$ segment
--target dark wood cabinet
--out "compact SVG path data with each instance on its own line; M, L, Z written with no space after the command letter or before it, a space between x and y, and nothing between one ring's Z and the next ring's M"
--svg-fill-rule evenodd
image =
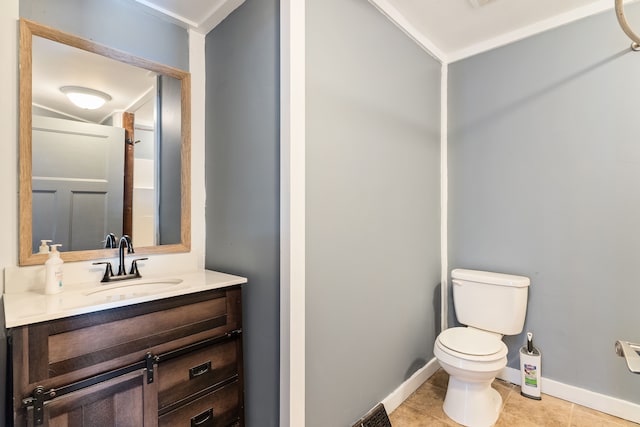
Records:
M54 399L43 406L42 426L75 426L92 427L101 426L136 427L155 426L157 422L157 414L153 410L153 385L146 382L146 376L144 370L138 370L79 390ZM34 425L34 407L29 407L27 413L27 425Z
M221 426L244 425L243 407L242 330L241 287L225 288L191 294L13 328L9 330L12 371L12 394L15 425L74 426L116 425L121 426Z
M238 398L240 395L240 387L239 382L235 381L218 389L214 390L209 393L160 416L159 421L159 426L164 427L224 427L238 425L243 425L240 421L242 417L239 411L240 405Z

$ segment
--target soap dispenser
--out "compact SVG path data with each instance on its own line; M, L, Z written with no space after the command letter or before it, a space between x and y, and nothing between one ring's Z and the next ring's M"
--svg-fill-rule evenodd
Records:
M54 294L59 293L62 289L63 284L62 279L63 281L62 267L64 262L61 258L57 248L61 244L53 244L51 248L48 259L45 263L46 270L45 277L45 294Z
M49 253L50 251L48 244L49 242L50 244L51 240L41 240L41 244L40 244L38 253L43 254Z

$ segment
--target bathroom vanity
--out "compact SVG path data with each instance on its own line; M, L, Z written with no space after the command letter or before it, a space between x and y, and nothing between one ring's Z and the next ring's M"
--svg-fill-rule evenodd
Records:
M124 243L133 254L132 241L123 235L134 236L136 256L191 253L191 77L187 71L149 60L37 22L20 19L20 77L19 266L5 268L3 304L9 344L7 389L11 398L12 422L17 426L244 426L241 286L246 278L205 270L168 277L148 277L146 271L168 271L151 267L162 260L150 258L143 279L125 280L121 275L137 273L136 260L130 270L124 268ZM114 96L103 110L92 110L97 117L80 119L93 130L78 132L78 108L66 113L72 120L37 115L38 108L65 114L66 102L54 108L51 98L43 103L44 87L64 87L67 83L51 84L54 74L62 83L87 71L84 81L99 81L124 103L119 105ZM121 268L115 278L108 266L103 279L113 283L101 284L97 268L79 273L78 267L65 269L65 281L74 270L77 277L96 277L94 282L68 284L60 294L43 295L41 269L28 267L43 264L48 256L33 246L34 239L53 239L65 247L60 257L66 262L107 260L119 257ZM150 44L159 37L182 51L187 47L170 26L165 31L153 21L153 35L143 38ZM134 170L134 143L142 141L159 161ZM119 249L99 243L107 230L122 235ZM63 166L49 155L53 146L63 159L84 159ZM153 231L133 232L135 215ZM121 39L107 31L105 41ZM95 133L97 143L87 144L87 138ZM142 196L134 204L134 187ZM69 71L61 64L75 64ZM112 126L102 125L109 116ZM134 88L128 96L124 86ZM189 263L179 263L180 268L188 268ZM136 188L135 181L146 182Z
M105 286L80 287L55 295L45 295L35 292L5 294L5 309L10 347L10 363L12 379L13 419L16 426L87 426L106 425L129 426L244 426L243 409L242 319L241 285L246 279L221 273L204 271L165 281L158 279Z
M134 235L136 256L191 253L191 78L189 72L131 54L37 22L20 19L20 33L20 187L19 266L5 267L5 322L9 343L7 387L11 398L12 422L17 426L244 426L241 286L246 278L205 270L165 277L148 277L146 271L168 271L160 259L150 258L143 278L128 280L120 276L137 272L135 260L131 270L124 268L124 243L133 254L132 242L123 235ZM122 79L130 83L138 76L145 76L122 107L113 100L95 119L83 118L83 122L92 123L92 132L77 132L77 108L72 121L34 115L34 105L64 114L64 104L58 108L41 101L44 87L62 87L49 84L54 74L64 81L87 70L86 81L112 81L110 92L124 94ZM100 284L100 269L79 272L79 267L65 269L65 281L69 277L96 277L93 282L66 284L62 293L43 295L41 269L28 267L43 264L48 256L33 247L34 239L54 239L66 249L60 256L66 262L107 260L120 257L120 268L115 276L108 267ZM141 102L157 106L158 114L146 120L154 125L146 131L147 149L163 161L146 167L157 179L137 170L150 181L138 189L143 196L134 211L134 144L148 113ZM152 210L151 233L132 232L134 213L146 219ZM87 137L98 127L113 137L113 141L86 145ZM107 230L121 234L119 249L99 243ZM54 145L63 159L84 159L67 168L47 155ZM60 64L76 64L71 71L46 65L52 57ZM79 147L90 151L96 162L87 162ZM96 125L109 116L113 126ZM163 40L173 40L171 27ZM108 184L98 189L87 185ZM183 50L181 38L174 43ZM153 206L141 209L146 200ZM46 170L48 165L56 165L56 170ZM180 268L188 268L189 263L180 263Z

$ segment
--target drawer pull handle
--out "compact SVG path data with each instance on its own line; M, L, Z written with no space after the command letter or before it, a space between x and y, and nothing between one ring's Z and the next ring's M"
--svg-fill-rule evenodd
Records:
M190 380L197 377L202 375L210 371L211 369L211 361L208 361L200 365L198 365L189 369L189 378Z
M191 418L191 427L206 427L213 426L213 408L210 408L205 411Z

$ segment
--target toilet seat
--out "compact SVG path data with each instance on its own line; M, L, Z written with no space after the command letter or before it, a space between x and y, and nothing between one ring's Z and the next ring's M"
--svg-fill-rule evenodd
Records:
M486 362L499 360L507 355L508 350L503 341L493 334L473 328L465 327L454 327L446 330L440 333L436 341L437 346L444 352L457 358L470 361Z

